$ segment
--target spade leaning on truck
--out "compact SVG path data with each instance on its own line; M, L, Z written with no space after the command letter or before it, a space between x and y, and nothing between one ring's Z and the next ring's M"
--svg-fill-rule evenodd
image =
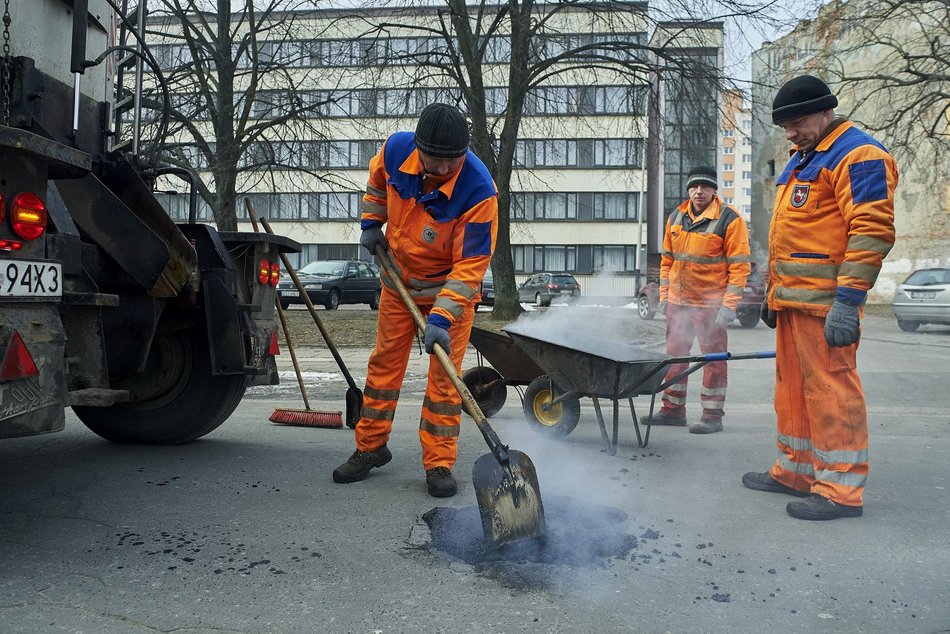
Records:
M119 146L109 124L113 77L101 59L109 58L107 27L112 10L106 0L33 0L8 5L3 35L11 41L10 55L0 58L0 404L0 438L55 431L63 427L68 405L93 432L113 441L175 445L203 436L219 426L237 407L248 385L277 384L275 302L279 251L299 251L299 245L284 237L220 231L196 221L195 176L189 170L149 163L137 142ZM186 178L193 186L188 223L173 223L151 192L156 178L167 173ZM113 128L127 124L130 111L115 107ZM125 34L136 26L118 16ZM154 61L146 49L137 59ZM41 31L53 35L40 39L30 35ZM90 62L85 54L102 56Z

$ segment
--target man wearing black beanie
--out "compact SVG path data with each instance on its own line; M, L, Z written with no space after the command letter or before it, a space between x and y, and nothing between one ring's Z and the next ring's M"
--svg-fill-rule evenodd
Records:
M438 343L449 356L459 374L471 331L479 286L488 267L496 242L498 213L497 189L487 168L469 148L469 128L462 111L451 105L436 102L423 108L414 131L395 132L370 162L368 183L362 205L360 244L372 255L378 247L388 250L409 293L428 320L424 333L425 351L432 355ZM356 451L332 473L335 483L352 483L366 478L372 469L384 466L393 458L387 445L415 333L414 321L384 270L375 347L370 355L361 417L355 429ZM462 400L440 363L430 360L428 381L419 424L419 436L428 493L435 497L448 497L456 494L457 484L451 472L456 460Z
M779 178L769 234L769 291L761 316L776 332L776 384L774 401L777 418L779 455L769 472L746 472L741 481L750 489L788 494L805 499L788 503L787 514L800 519L821 520L860 516L863 512L863 494L869 469L867 416L863 389L855 366L862 306L894 241L894 194L898 179L896 161L878 141L833 112L838 103L828 86L815 76L801 75L782 85L773 102L772 118L795 148L792 157Z

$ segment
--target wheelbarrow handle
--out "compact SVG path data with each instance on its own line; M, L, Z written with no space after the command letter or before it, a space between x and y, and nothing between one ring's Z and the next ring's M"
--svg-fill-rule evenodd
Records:
M773 351L762 351L751 353L746 353L734 354L727 351L694 356L680 357L667 358L664 363L668 365L672 364L687 363L707 363L719 361L758 359L775 358L777 352Z
M440 344L436 343L433 347L436 356L455 387L496 459L502 466L511 475L508 451L492 428L469 390L458 373L447 352ZM417 305L410 295L404 284L397 274L390 255L382 246L376 245L375 254L406 307L410 311L419 334L423 336L426 326L426 321Z

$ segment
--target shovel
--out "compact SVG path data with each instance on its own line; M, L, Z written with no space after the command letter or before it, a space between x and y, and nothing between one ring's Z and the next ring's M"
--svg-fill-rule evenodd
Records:
M356 384L332 341L304 287L285 254L279 253L283 265L292 279L330 351L338 365L349 386L345 395L345 423L349 427L354 429L360 418L363 401L363 394ZM269 234L274 233L266 218L261 218L260 222Z
M541 537L544 529L544 516L536 469L526 454L503 445L457 372L446 351L437 343L433 351L461 397L466 409L471 415L492 453L480 456L475 462L473 469L473 482L485 537L490 539L498 547L521 540ZM376 246L375 254L413 318L419 333L423 335L426 325L425 319L396 272L389 254L382 246Z

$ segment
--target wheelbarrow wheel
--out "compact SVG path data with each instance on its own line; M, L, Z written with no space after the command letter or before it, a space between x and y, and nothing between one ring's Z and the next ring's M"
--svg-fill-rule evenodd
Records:
M524 412L529 425L534 431L543 436L556 439L564 438L572 432L577 425L580 415L580 405L579 398L575 397L563 400L548 409L543 407L554 400L561 392L552 382L548 376L543 375L534 379L525 390L524 399Z
M490 367L479 366L466 370L462 376L462 380L471 393L485 417L490 417L497 413L504 406L507 396L507 387L500 373ZM463 410L470 416L471 414L463 401L462 406Z

